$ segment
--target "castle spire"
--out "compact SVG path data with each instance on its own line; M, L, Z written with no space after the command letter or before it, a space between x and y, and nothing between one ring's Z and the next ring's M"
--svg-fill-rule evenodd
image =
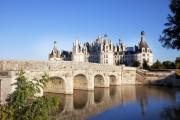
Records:
M145 32L143 31L141 31L141 41L144 40Z
M57 41L54 41L54 48L56 48Z

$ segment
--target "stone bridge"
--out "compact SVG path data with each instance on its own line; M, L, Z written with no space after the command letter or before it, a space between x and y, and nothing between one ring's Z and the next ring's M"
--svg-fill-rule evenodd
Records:
M14 91L14 86L10 85L15 82L15 78L17 77L17 72L20 70L24 70L28 79L41 78L42 75L46 72L50 77L50 79L46 87L43 91L45 92L60 93L69 94L73 94L73 90L75 89L88 90L94 90L95 87L108 87L111 85L135 84L136 76L136 68L131 67L119 66L106 65L102 64L90 63L86 63L67 61L0 61L0 90L1 101L3 102L5 98L6 98L8 94Z

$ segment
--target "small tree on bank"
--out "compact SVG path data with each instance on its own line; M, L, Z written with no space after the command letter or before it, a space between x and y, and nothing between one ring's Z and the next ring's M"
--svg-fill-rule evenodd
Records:
M144 59L143 63L142 67L143 65L143 69L149 70L150 68L150 66L149 66L147 61L145 60Z
M162 64L163 68L166 69L175 69L175 63L170 61L164 61Z
M134 67L138 67L142 64L138 61L135 61L132 66Z
M176 69L180 69L180 59L176 59L175 63Z
M38 80L35 79L30 81L24 76L24 72L22 71L20 71L16 80L18 81L12 85L16 85L16 88L14 92L8 96L7 102L8 103L0 107L0 120L47 120L50 112L57 109L59 106L59 100L56 98L48 99L45 97L37 97L37 94L40 93L41 89L43 89L48 81L49 78L47 74L46 73L43 77L42 75L42 79Z
M158 59L151 67L153 69L162 69L163 68L161 63Z

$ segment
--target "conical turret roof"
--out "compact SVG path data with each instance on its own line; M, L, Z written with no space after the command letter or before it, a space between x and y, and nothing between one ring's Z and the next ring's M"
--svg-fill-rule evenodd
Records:
M145 49L148 48L149 48L149 47L146 41L145 40L144 36L145 34L143 30L141 33L141 40L139 44L139 47L140 49L145 48Z

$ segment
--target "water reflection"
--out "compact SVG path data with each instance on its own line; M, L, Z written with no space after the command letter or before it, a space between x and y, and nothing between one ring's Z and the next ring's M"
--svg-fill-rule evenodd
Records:
M73 99L73 100L74 109L83 109L86 105L88 100L88 96L87 91L82 91L84 90L78 91L80 90L74 90Z
M125 120L130 120L128 119L139 120L143 119L152 120L150 119L157 120L161 119L170 112L167 112L163 111L165 108L169 110L168 107L171 106L169 107L180 105L177 101L180 101L178 96L178 99L175 94L180 93L180 89L164 88L159 87L139 86L112 86L109 88L97 88L96 87L94 91L88 91L74 90L74 94L72 95L55 94L49 93L45 93L45 95L49 97L54 96L56 96L60 98L60 111L54 116L58 120L87 120L85 119L92 120L111 120L109 119L116 120L122 119ZM128 115L131 114L131 116Z
M115 97L117 89L116 88L118 87L114 86L115 87L112 86L109 88L110 92L110 97L113 98Z
M104 94L104 88L95 88L94 93L94 99L95 103L99 103L103 100Z

